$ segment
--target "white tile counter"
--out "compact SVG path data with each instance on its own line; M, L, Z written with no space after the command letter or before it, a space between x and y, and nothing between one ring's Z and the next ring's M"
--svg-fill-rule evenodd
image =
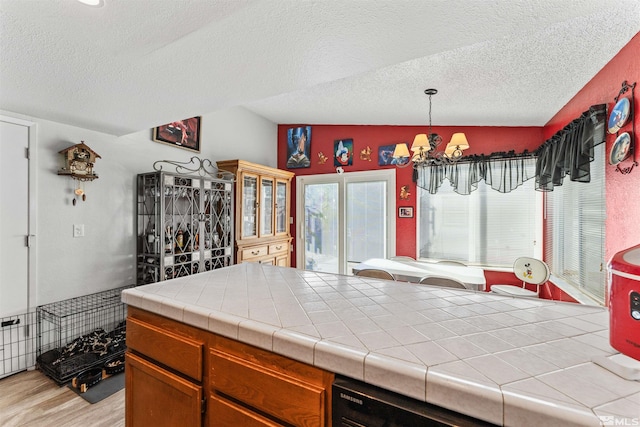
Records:
M250 263L245 263L209 272L125 290L121 298L125 303L322 368L500 425L515 426L600 426L614 421L635 425L640 422L640 382L626 380L591 362L592 357L618 353L608 345L608 312L602 308L532 299L517 299L481 292L433 287L361 277L337 275Z

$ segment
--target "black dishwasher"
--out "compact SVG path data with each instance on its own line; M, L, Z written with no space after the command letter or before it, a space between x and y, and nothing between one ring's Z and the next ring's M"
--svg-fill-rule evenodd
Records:
M480 426L495 426L489 423L479 420L433 405L355 380L337 375L332 387L332 427L411 427L434 426L457 426L461 427Z

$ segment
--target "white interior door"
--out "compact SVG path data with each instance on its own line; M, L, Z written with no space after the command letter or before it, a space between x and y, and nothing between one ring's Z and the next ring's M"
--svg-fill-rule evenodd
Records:
M296 213L297 231L296 235L297 267L309 270L345 274L351 274L354 265L369 258L385 258L395 254L395 169L386 170L296 177L297 206Z
M29 272L29 250L27 243L29 232L29 165L27 155L27 151L29 147L29 126L25 123L4 121L0 116L0 276L0 318L26 312L29 305L29 286L28 282Z

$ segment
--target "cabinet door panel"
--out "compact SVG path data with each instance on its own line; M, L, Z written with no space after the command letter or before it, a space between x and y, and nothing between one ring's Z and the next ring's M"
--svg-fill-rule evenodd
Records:
M274 236L274 180L271 178L261 177L260 182L260 203L259 207L260 215L260 230L259 237Z
M250 174L242 174L242 184L241 197L240 201L242 210L241 215L241 238L257 237L258 233L257 227L258 211L258 176Z
M254 427L281 427L282 425L274 422L255 413L243 407L232 402L214 395L210 395L209 400L209 405L207 419L208 427L226 427L231 426Z
M150 426L159 427L192 426L200 426L202 422L202 388L176 375L164 370L145 360L131 353L126 354L126 385L125 389L126 411L126 427Z
M288 182L283 180L277 180L276 183L275 215L275 235L284 235L288 234L288 206L287 201L288 197Z

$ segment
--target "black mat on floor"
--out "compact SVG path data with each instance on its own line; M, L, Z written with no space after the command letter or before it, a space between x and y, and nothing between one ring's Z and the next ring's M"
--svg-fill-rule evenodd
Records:
M96 403L123 389L125 384L125 378L124 371L102 380L94 386L90 388L86 392L82 393L70 384L67 386L91 404Z

